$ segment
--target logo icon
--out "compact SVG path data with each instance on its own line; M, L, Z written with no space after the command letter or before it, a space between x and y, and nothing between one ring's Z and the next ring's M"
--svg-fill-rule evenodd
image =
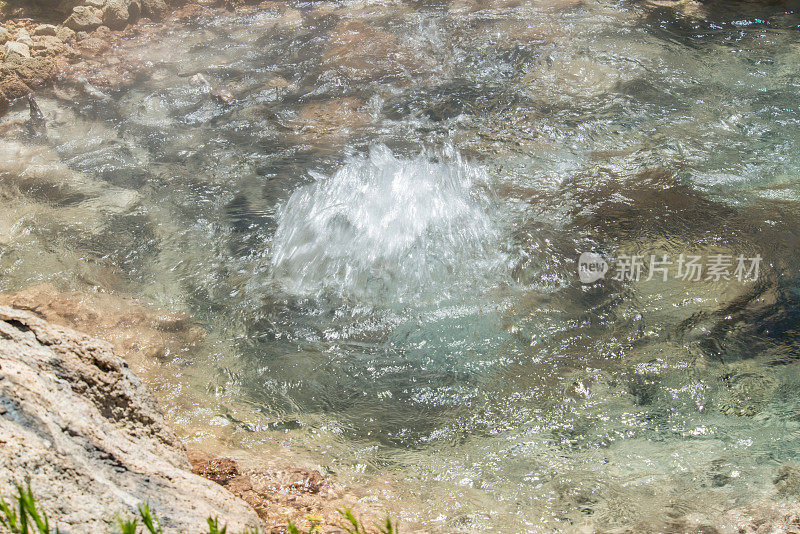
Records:
M583 252L578 259L578 272L581 283L590 284L604 278L609 268L608 264L603 257L598 254L591 252Z

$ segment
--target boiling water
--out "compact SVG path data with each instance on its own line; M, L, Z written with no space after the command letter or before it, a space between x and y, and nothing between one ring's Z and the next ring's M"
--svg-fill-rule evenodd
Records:
M800 454L798 267L798 16L789 4L656 4L600 1L300 3L170 25L120 52L125 61L144 67L132 84L101 99L76 87L39 96L50 127L48 143L2 141L1 290L12 291L45 280L65 289L134 295L156 306L187 311L210 332L199 349L167 356L149 382L188 442L220 441L259 456L283 446L356 488L365 502L385 507L409 529L443 532L538 532L589 529L682 530L685 518L698 515L712 522L727 509L794 496L773 483L779 470ZM759 281L661 279L580 284L576 258L587 250L611 259L622 254L763 256ZM191 77L197 73L234 94L234 102L223 105Z

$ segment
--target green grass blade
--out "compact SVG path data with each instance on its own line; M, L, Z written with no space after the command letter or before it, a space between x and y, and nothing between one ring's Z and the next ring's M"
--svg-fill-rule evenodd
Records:
M121 534L136 534L138 526L138 520L134 518L129 520L117 519L117 523L120 533Z
M399 532L396 528L392 523L390 517L387 516L385 520L384 526L378 525L378 529L381 534L399 534Z
M17 485L18 494L17 495L17 501L19 517L18 526L20 534L29 534L28 527L29 527L27 513L25 508L23 499L20 490L21 486Z
M157 518L154 516L149 508L149 504L147 502L139 506L139 513L143 524L150 534L163 534L163 531Z
M351 509L347 508L339 509L338 513L343 516L346 520L353 528L352 530L346 525L341 525L344 530L349 534L365 534L365 532L363 531L359 522L352 513Z
M300 532L298 528L290 521L288 521L287 528L289 534L300 534Z
M227 530L227 525L220 528L218 518L212 518L208 517L207 521L209 528L209 534L226 534Z
M17 534L19 531L18 520L18 516L15 510L9 506L7 502L1 497L0 498L0 519L0 523L4 526L13 534Z
M24 509L26 514L33 522L39 534L50 534L49 520L44 512L40 512L37 507L37 503L30 486L29 480L24 487L20 485L17 488L19 494L19 498L20 507ZM27 531L27 524L24 530Z

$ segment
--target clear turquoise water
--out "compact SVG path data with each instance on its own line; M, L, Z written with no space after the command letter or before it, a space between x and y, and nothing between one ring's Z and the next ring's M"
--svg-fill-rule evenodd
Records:
M174 25L126 54L151 61L133 85L100 100L77 90L40 96L49 124L49 144L4 148L3 184L32 172L30 158L52 158L66 176L51 195L42 188L5 188L0 290L11 291L44 280L65 288L134 294L155 305L187 310L211 332L200 351L168 361L156 386L172 418L196 441L221 428L228 440L252 451L286 444L344 480L362 486L364 499L381 501L410 527L442 532L543 532L573 528L667 530L693 513L712 519L725 510L779 497L772 479L800 453L797 256L798 244L798 15L790 4L727 3L663 7L635 2L471 2L300 3L286 13L257 11ZM608 281L585 287L578 281L576 258L587 249L606 254L759 254L765 259L758 282ZM226 106L190 78L197 72L235 96Z

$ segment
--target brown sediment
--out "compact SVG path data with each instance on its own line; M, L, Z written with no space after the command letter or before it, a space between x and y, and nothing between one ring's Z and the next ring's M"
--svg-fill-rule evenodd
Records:
M205 330L193 322L188 314L153 310L133 300L106 294L85 294L61 292L50 284L40 284L13 294L0 294L0 304L31 312L50 323L66 326L103 339L113 345L116 352L138 371L145 369L164 358L167 354L191 351L206 335Z
M283 532L288 520L302 527L308 527L312 521L320 524L323 533L341 533L346 532L337 525L342 518L336 510L353 507L356 503L355 497L347 492L345 488L327 476L323 476L317 470L287 466L262 467L245 462L241 464L235 460L227 457L214 458L198 450L189 450L189 457L194 473L217 483L249 504L257 513L270 533ZM369 510L358 509L357 514L365 517L372 516Z

